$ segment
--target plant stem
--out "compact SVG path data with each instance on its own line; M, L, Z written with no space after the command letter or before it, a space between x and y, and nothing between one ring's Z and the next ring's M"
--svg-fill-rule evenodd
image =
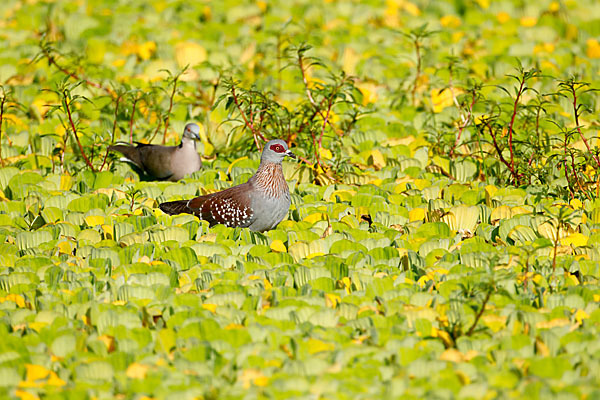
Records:
M117 126L117 119L119 106L121 98L121 95L116 98L116 101L114 115L114 119L113 123L112 134L111 143L114 143L115 139L115 135ZM101 172L106 162L109 151L107 147L103 160L102 164L99 169Z
M569 87L571 91L573 98L573 109L576 128L588 151L592 157L595 161L598 167L600 167L600 160L597 155L592 152L589 144L587 140L581 131L578 117L579 117L578 107L577 102L577 95L575 87L576 83L572 81Z
M4 108L6 100L6 95L3 89L3 94L1 99L0 102L0 163L3 167L4 165L4 160L2 156L1 149L2 129L3 122L4 116Z
M463 118L463 123L459 126L459 130L455 140L454 144L450 150L450 157L454 157L454 151L458 146L463 130L467 127L471 119L472 115L472 111L474 106L476 102L476 96L474 90L472 93L472 99L468 109L467 116ZM452 88L450 88L454 100L455 97Z
M415 77L413 84L413 87L411 91L411 101L414 107L416 105L416 92L421 74L421 53L420 55L421 47L420 42L418 38L415 38L414 42L417 61Z
M517 182L518 178L518 177L515 170L514 169L514 165L509 163L505 158L502 153L501 149L500 149L496 139L496 136L488 120L487 122L486 120L485 124L489 131L491 137L492 137L494 148L495 148L497 152L501 162L510 170L511 174L515 180L515 184Z
M259 136L263 141L266 141L265 137L256 129L254 125L253 120L248 118L242 108L238 97L235 91L235 87L233 85L231 88L231 92L234 102L244 121L245 125L251 132L256 146L258 150L262 150L258 140Z
M169 107L165 120L164 134L163 135L162 144L164 145L166 141L166 136L169 124L171 111L172 111L173 103L174 96L176 92L178 79L179 79L179 75L178 75L174 77L173 82L173 89L170 96L170 102Z
M518 187L519 183L519 178L515 172L514 165L514 160L513 137L513 128L517 112L520 97L522 95L525 83L525 76L520 81L520 85L516 97L514 101L514 105L508 130L508 146L510 154L510 160L511 170L515 179L515 183Z
M475 317L474 321L472 325L469 329L466 334L466 336L471 336L473 333L478 323L484 312L486 306L491 296L493 287L492 289L488 290L488 291L479 311L478 312Z
M134 118L136 110L136 106L139 99L137 96L136 98L134 98L132 107L131 116L129 123L129 143L131 144L133 143L132 139L133 133L132 134L133 128ZM114 138L113 136L113 140L114 142Z
M74 135L80 151L84 160L93 172L95 172L93 165L88 158L85 153L83 147L77 134L77 130L72 117L71 109L69 103L70 98L68 93L65 89L63 92L64 102L68 117L70 125ZM65 148L66 146L66 138L65 140Z
M42 46L42 51L44 55L48 61L48 63L56 67L60 71L66 75L79 81L82 81L89 86L91 86L102 90L114 97L116 94L113 90L98 83L85 78L80 77L79 75L74 72L70 71L65 67L62 66L57 62L55 57L46 47Z

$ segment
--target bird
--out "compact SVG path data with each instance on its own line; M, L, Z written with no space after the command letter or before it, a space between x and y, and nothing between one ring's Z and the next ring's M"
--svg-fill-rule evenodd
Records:
M129 162L151 180L162 180L177 181L181 179L185 176L199 170L202 165L201 159L196 149L196 141L200 141L199 130L199 126L194 123L188 123L184 129L181 143L177 146L167 146L147 144L136 142L137 146L119 144L109 146L109 151L119 152L125 156L119 160Z
M203 220L208 221L210 225L223 224L230 227L246 227L253 231L262 232L273 229L287 216L291 201L289 189L283 174L282 162L286 156L293 158L297 157L288 147L287 143L279 138L268 141L262 151L260 164L255 174L244 183L221 191L201 196L188 200L181 200L162 203L158 207L164 212L171 215L185 213L192 214Z

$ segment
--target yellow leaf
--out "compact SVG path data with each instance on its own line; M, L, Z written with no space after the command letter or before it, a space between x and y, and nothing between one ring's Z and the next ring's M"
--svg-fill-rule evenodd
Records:
M326 306L332 308L336 308L336 307L341 301L341 297L333 293L326 293L325 296Z
M456 89L444 88L446 89L431 89L430 94L434 112L439 113L445 108L453 105L455 97L462 92L462 90Z
M213 154L215 150L214 146L210 143L206 141L203 141L203 155L207 157L212 155Z
M31 321L28 325L29 328L37 332L40 332L41 329L48 325L48 322L36 321L32 322Z
M213 313L217 312L216 311L217 306L216 304L204 303L203 305L202 303L202 308L207 310Z
M224 327L226 328L223 329L229 330L233 330L242 329L246 328L243 325L234 323L231 323Z
M560 3L557 1L553 1L549 6L549 11L554 12L556 12L560 10Z
M276 239L277 240L273 240L270 245L271 250L275 251L276 252L286 252L287 250L282 240Z
M561 327L565 326L570 325L570 321L568 319L564 318L557 318L547 321L541 321L537 323L536 324L536 328L539 329L550 329L556 327Z
M576 25L572 24L567 24L567 27L565 35L565 40L570 41L574 40L577 38L578 34L578 28Z
M499 12L496 16L497 19L500 24L503 24L509 21L511 17L510 16L507 12L501 11L503 12Z
M241 382L244 389L249 389L252 384L259 386L265 386L268 382L268 378L264 376L261 370L255 369L245 369L241 374L239 378Z
M424 220L426 214L426 210L423 208L413 208L413 209L409 211L409 221L411 222Z
M359 89L363 96L362 104L365 105L376 102L378 98L377 88L378 88L376 84L365 82L358 82L355 86Z
M149 366L135 362L131 364L130 364L126 371L126 376L132 379L144 379L146 376Z
M386 166L386 161L383 155L378 149L374 149L369 153L372 160L372 165L376 167L374 168L380 169Z
M427 274L422 276L418 279L417 284L422 288L424 288L425 287L427 282L432 280L432 276L429 274Z
M72 254L73 250L73 246L70 240L65 239L57 244L57 248L58 248L60 254Z
M89 215L84 218L84 220L89 227L93 227L95 226L104 224L105 220L104 216L98 215Z
M595 39L591 38L586 41L586 53L589 58L600 58L600 43Z
M440 23L443 27L456 28L460 27L460 26L462 22L457 16L453 15L447 15L440 18Z
M338 198L340 202L350 202L355 194L356 194L356 191L346 190L337 190L332 193L327 201L333 201L338 202Z
M39 397L35 394L19 389L18 388L15 392L15 396L22 400L39 400Z
M47 385L52 386L61 387L66 385L66 382L57 376L57 375L54 371L50 371L50 375L46 383Z
M110 352L114 351L115 348L114 343L114 337L106 335L102 335L98 337L98 340L105 344L106 347L108 352Z
M327 343L322 341L318 339L310 338L307 343L308 345L308 352L311 354L315 354L321 352L328 351L332 351L335 349L335 345L331 343Z
M418 16L422 13L421 12L417 5L414 4L410 2L405 2L404 5L404 9L410 14L414 16Z
M66 174L62 174L61 176L60 183L60 190L66 191L70 190L73 185L73 179L71 175Z
M307 253L306 259L310 259L325 255L323 252L312 252L308 254Z
M506 316L502 316L496 315L490 314L492 315L485 315L481 317L481 320L488 328L494 332L498 332L506 326L506 322L507 318Z
M510 218L512 216L511 209L510 207L506 206L499 206L493 210L490 216L490 221L494 224L501 220Z
M581 247L586 246L588 241L589 237L581 233L576 232L568 236L561 239L560 238L560 243L565 246L569 246L570 245L576 247Z
M583 207L583 203L578 199L572 199L569 203L571 206L572 207L577 210L577 209L581 209Z
M577 323L580 324L581 324L584 319L586 319L590 318L589 314L584 311L585 310L579 309L578 309L575 314L574 316Z
M268 3L266 1L262 0L258 0L256 3L256 4L262 12L266 12L267 11Z
M534 54L544 53L548 53L549 54L553 53L555 49L555 45L553 43L547 42L545 43L539 44L535 46L534 47Z
M188 65L191 67L195 66L207 60L207 53L204 47L197 43L188 41L186 42L179 42L175 47L175 55L176 61L179 67L182 68Z
M114 233L113 228L111 225L107 225L105 224L101 226L104 237L109 240L113 239Z
M331 151L328 149L322 147L320 148L319 149L319 156L323 159L328 160L332 159L333 156Z
M453 345L454 344L452 339L448 333L446 331L433 327L434 333L432 336L440 338L445 345L449 347Z
M351 279L348 277L343 277L341 281L344 286L345 290L347 294L350 294L351 290L351 286L352 284Z
M138 46L136 51L139 57L143 60L148 60L156 50L156 43L153 41L146 41L146 42Z
M26 380L31 382L47 378L51 371L45 367L40 365L30 364L26 364Z
M254 385L259 387L263 387L267 386L269 379L269 378L265 376L261 376L254 379L253 382Z
M317 212L309 215L302 220L313 224L316 222L327 219L327 215L326 214Z
M452 36L451 37L452 43L457 43L465 36L465 32L463 31L454 31L456 32L452 32Z
M272 285L268 279L264 278L263 281L263 283L265 290L268 290L272 288Z
M538 337L536 340L535 344L537 353L544 357L549 357L550 353L548 346Z
M127 302L124 300L116 300L112 302L113 305L122 306L126 304Z
M458 350L454 349L451 348L446 350L440 354L439 359L443 361L448 361L456 363L459 363L464 361L464 357L462 353Z
M26 305L25 300L23 296L18 294L8 294L8 295L4 297L0 297L0 303L2 303L6 301L11 301L15 303L19 308L24 308Z
M526 27L532 27L536 25L537 23L537 18L535 17L522 17L520 20L520 22L521 26Z
M484 9L488 9L490 5L490 0L476 0L480 7Z

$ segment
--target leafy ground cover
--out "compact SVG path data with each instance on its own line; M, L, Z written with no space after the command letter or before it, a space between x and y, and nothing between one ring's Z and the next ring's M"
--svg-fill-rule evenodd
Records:
M598 78L600 70L600 6L594 1L385 1L166 2L88 1L8 1L0 3L0 164L0 392L3 397L34 398L448 398L600 398L599 224ZM257 146L263 138L281 137L292 143L301 161L283 165L294 198L289 218L265 235L207 224L191 216L167 216L157 209L158 202L194 196L244 182L259 164ZM178 183L142 182L132 170L107 153L106 147L115 140L176 144L185 122L201 123L204 168Z

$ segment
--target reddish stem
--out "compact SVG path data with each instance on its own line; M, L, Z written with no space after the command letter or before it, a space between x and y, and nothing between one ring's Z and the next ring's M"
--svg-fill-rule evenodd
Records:
M47 49L43 48L42 50L49 63L54 66L63 73L68 76L75 79L75 80L82 81L88 85L102 90L114 97L116 93L109 88L85 78L80 77L79 75L74 72L70 71L64 67L59 64L58 63L55 58Z
M416 91L418 86L418 82L420 78L421 72L421 62L420 47L420 43L417 39L414 42L417 60L416 71L415 77L412 90L411 91L411 100L414 107L416 104Z
M598 167L600 167L600 159L592 152L588 142L584 135L581 133L578 117L577 94L576 95L575 82L570 87L572 93L573 99L573 106L576 128L588 151L596 162Z
M177 84L179 76L176 76L173 81L173 88L172 92L170 96L170 102L169 107L166 118L165 119L165 125L162 143L164 145L166 141L166 136L169 124L171 111L172 111L173 103L174 96L176 92Z
M4 165L4 160L2 156L1 149L2 129L3 121L4 107L6 100L6 96L3 92L3 95L0 102L0 163L3 167Z
M518 182L518 176L515 170L514 171L514 166L507 161L504 157L500 148L497 142L495 133L494 133L489 121L486 121L485 124L489 131L490 135L492 138L494 147L496 150L499 156L500 160L510 171L516 183Z
M119 104L120 104L121 96L117 96L116 100L113 125L112 132L112 138L111 143L114 143L117 124L117 120ZM106 162L109 151L107 147L103 160L101 167L99 168L100 172L103 168Z
M94 173L95 171L93 165L88 158L85 153L82 145L77 134L77 130L74 123L72 116L71 110L69 104L69 98L66 90L63 93L65 100L65 106L67 113L70 125L83 158L86 163Z
M256 130L254 126L253 121L249 120L242 108L238 98L235 91L235 87L233 85L231 88L231 92L234 102L244 121L245 125L251 132L257 149L261 149L258 139L260 137L264 141L266 141L265 137L261 133Z
M137 103L139 100L140 99L136 97L133 101L132 109L131 113L131 117L129 123L129 141L131 145L133 143L132 138L133 125L136 108Z
M468 109L468 113L462 124L459 126L459 130L454 144L452 148L450 150L450 157L454 157L454 151L457 147L459 143L463 130L467 127L471 119L472 115L472 111L474 106L476 102L476 96L474 92L472 92L472 100L470 104Z
M514 159L513 138L513 130L514 122L516 118L518 105L519 104L519 100L522 94L525 83L525 78L522 78L518 92L514 102L513 112L511 118L508 131L508 144L510 156L511 171L514 171ZM519 184L518 180L518 176L515 175L515 184L517 185Z

